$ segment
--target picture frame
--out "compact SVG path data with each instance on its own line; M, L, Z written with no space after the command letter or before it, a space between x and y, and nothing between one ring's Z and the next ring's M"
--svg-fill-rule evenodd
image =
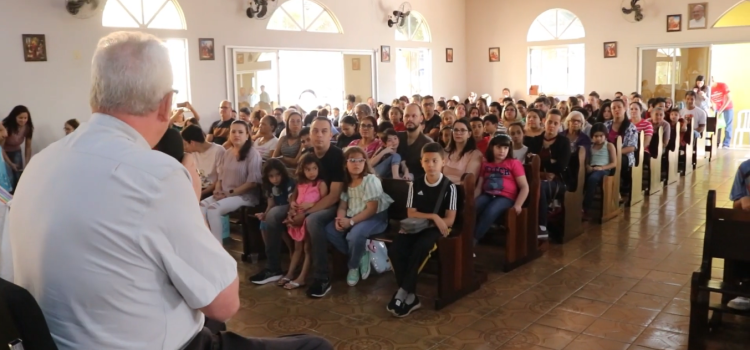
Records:
M666 22L667 33L668 32L680 32L682 29L682 15L680 14L673 14L671 15L667 15Z
M500 62L500 48L498 47L490 47L488 53L489 62Z
M22 39L24 62L47 62L46 42L46 38L44 34L23 34Z
M381 62L386 63L390 62L391 60L391 55L390 46L385 45L381 45L380 50L380 56Z
M451 63L453 62L453 48L446 48L446 62Z
M236 56L236 64L244 64L245 60L244 57L244 53L237 53Z
M618 54L618 49L616 40L612 42L604 42L603 47L603 57L606 58L616 58Z
M352 70L357 71L359 71L361 68L361 63L360 58L352 58Z
M198 38L199 44L199 59L202 61L207 60L211 60L211 61L215 60L214 39L212 38Z
M688 12L687 10L689 20L687 24L687 30L694 30L707 29L708 2L703 2L701 3L692 3L688 5Z

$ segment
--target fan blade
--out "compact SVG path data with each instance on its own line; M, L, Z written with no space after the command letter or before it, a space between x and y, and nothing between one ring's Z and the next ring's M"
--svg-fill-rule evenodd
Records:
M268 10L267 6L263 5L265 6L261 6L259 11L258 14L258 18L262 18L266 15Z

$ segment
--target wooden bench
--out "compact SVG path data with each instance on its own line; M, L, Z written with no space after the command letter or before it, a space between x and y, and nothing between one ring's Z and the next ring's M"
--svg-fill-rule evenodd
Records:
M685 138L687 139L687 144L684 150L684 154L680 155L679 165L682 176L688 176L692 174L694 169L692 164L694 149L695 142L694 135L692 131L692 123L687 123L687 130Z
M648 171L644 172L643 179L644 182L643 187L646 195L653 195L659 192L662 188L662 172L663 142L663 133L664 131L660 126L657 131L653 136L652 143L655 142L657 146L656 153L649 156L647 160L648 164Z
M475 188L476 178L473 174L466 174L462 184L457 186L459 197L459 206L456 220L451 235L438 240L438 248L430 260L435 261L437 266L431 266L438 278L437 295L434 308L438 310L479 289L482 283L486 281L487 275L474 269L473 246L476 211L473 193ZM389 226L384 234L374 236L372 239L390 244L398 233L400 220L407 218L407 209L406 204L408 195L409 183L403 180L381 179L384 192L390 195L394 201L389 208ZM346 269L346 263L341 264L339 260L334 259L334 275L342 275L341 269Z
M706 165L707 161L706 156L707 158L706 146L707 142L706 137L707 132L704 130L702 137L694 140L693 158L692 159L694 169L697 169Z
M631 167L631 175L630 197L627 202L627 206L632 206L643 201L644 197L643 192L643 174L644 164L647 160L643 159L645 154L644 149L644 140L645 136L643 131L640 131L638 137L638 142L635 156L637 161L635 166Z
M616 154L615 158L616 166L613 175L605 176L602 183L602 207L600 221L603 223L616 217L623 211L619 204L620 192L620 188L622 164L622 137L618 136L615 147L616 149Z
M728 301L738 296L745 297L750 297L750 286L745 285L741 286L737 283L734 264L738 262L750 263L750 256L747 252L750 245L750 232L746 229L750 223L750 214L736 209L716 208L716 191L712 190L708 193L706 223L702 261L700 269L692 274L690 301L689 349L705 349L705 341L710 332L720 325L723 313L746 316L750 316L750 311L743 311L731 309L727 305ZM724 259L724 274L722 280L715 280L711 279L713 259ZM718 293L722 295L721 303L710 303L710 293ZM713 311L713 315L709 321L709 311Z
M541 180L540 175L540 158L536 155L532 155L527 161L524 168L529 188L529 193L521 213L517 215L509 210L495 221L505 226L505 232L501 232L491 229L481 242L499 243L505 249L501 252L496 252L496 249L489 249L492 256L490 266L499 263L501 271L507 272L541 256L542 252L538 242L538 212ZM484 251L489 244L482 244L476 249ZM479 251L478 257L483 259L483 255Z
M579 165L578 166L576 187L574 191L566 191L564 201L565 214L564 219L562 243L565 243L583 234L582 215L585 181L586 149L580 145L577 153Z
M666 185L670 185L676 183L679 179L679 163L680 141L680 130L681 126L678 121L676 124L675 132L672 133L671 137L675 139L675 145L674 150L668 151L667 160L667 172L665 182Z
M722 128L718 128L718 117L707 117L707 122L704 134L706 139L706 145L705 149L707 153L708 161L709 162L713 161L717 154L717 151L720 146L722 137L724 132Z

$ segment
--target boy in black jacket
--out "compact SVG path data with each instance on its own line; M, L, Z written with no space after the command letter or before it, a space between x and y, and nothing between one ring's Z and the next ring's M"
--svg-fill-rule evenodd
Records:
M407 204L409 218L422 218L430 220L434 225L415 234L408 234L402 231L394 240L392 251L392 263L399 288L388 305L387 310L397 317L404 317L421 307L419 299L416 295L416 289L418 274L430 256L437 248L437 239L448 236L456 217L457 205L457 190L455 185L441 173L444 162L444 149L437 143L433 142L425 145L421 152L421 162L425 175L414 180L409 189ZM437 213L433 212L437 201L441 202L440 208ZM445 186L443 198L439 198L441 190Z

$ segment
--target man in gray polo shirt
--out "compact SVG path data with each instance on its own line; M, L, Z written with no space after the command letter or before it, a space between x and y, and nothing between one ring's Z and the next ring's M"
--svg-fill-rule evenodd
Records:
M16 283L30 291L41 306L54 339L61 349L332 349L327 341L316 337L298 336L275 339L249 339L230 333L214 334L203 325L205 317L223 322L232 317L240 308L236 262L214 238L203 220L187 169L170 156L152 150L167 130L171 113L173 77L167 48L155 36L134 32L117 32L103 38L99 43L92 62L90 105L94 114L75 134L51 145L37 155L27 168L17 189L9 219Z

